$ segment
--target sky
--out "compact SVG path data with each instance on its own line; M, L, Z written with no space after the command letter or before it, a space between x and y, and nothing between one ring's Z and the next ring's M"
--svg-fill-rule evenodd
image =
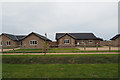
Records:
M6 33L17 34L21 34L26 35L32 32L35 32L40 34L43 35L46 33L47 33L49 39L54 40L55 40L55 33L61 32L76 33L93 33L98 37L105 39L103 40L108 40L118 33L118 7L117 2L4 2L6 3L2 3L2 32Z

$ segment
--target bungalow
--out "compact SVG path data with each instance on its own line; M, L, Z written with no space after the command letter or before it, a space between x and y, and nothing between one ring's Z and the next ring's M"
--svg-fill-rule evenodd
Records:
M23 37L24 39L25 35L16 35L3 33L0 35L0 46L3 48L9 48L18 47L20 45L20 41L22 40Z
M71 47L82 46L86 45L87 46L96 46L97 43L99 47L100 45L100 41L103 39L98 38L92 33L56 33L56 38L58 46L59 47Z
M43 48L44 47L45 39L48 45L49 48L50 44L48 44L52 41L51 40L39 34L33 32L31 33L22 39L21 45L22 44L21 48L33 49L36 48Z
M109 39L111 40L112 46L119 47L120 47L120 34L115 35L113 38Z
M92 33L56 33L56 40L58 41L54 42L53 42L49 39L39 34L33 32L27 35L17 35L2 33L2 35L0 35L0 46L2 46L4 48L11 48L15 47L26 48L32 49L37 48L42 48L44 47L45 39L48 45L48 47L77 47L86 45L87 46L96 46L97 43L99 47L100 43L100 41L103 39L98 38Z

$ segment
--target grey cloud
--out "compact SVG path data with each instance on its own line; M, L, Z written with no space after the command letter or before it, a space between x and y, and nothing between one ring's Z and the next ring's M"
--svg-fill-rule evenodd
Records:
M27 34L31 32L32 31L39 32L37 33L43 34L46 32L48 33L48 37L53 40L54 40L55 34L55 32L92 32L96 34L96 35L105 38L103 39L108 39L112 36L118 33L117 30L117 19L118 15L117 8L117 3L93 3L80 3L82 2L74 3L65 3L67 2L61 3L45 3L41 2L43 3L4 3L2 7L3 11L3 32L8 32L16 34Z

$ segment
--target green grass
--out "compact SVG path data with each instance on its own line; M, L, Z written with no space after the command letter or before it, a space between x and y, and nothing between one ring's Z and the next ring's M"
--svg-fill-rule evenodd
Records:
M75 51L76 50L80 50L77 48L51 48L53 49L48 49L47 53L71 53Z
M81 54L77 55L73 54L75 55L45 55L47 56L41 55L3 55L2 57L2 61L3 63L12 64L109 64L118 63L118 55L116 54Z
M2 63L3 61L2 70L2 74L3 78L117 78L118 76L118 54L76 54L78 55L73 54L69 55L65 54L66 55L61 54L59 55L45 55L47 56L41 55L2 55Z
M118 76L118 65L116 64L3 64L3 69L2 74L3 78L117 78Z

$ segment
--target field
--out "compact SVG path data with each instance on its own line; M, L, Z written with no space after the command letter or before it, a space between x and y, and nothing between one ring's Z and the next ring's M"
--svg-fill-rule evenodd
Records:
M116 64L3 64L3 77L6 78L117 78L118 76L118 65Z
M3 55L3 78L118 78L118 54L85 54L87 55L81 54L82 55L78 54L80 55L45 55L47 56L41 55Z
M47 56L41 55L3 55L2 60L2 62L6 64L6 63L9 64L107 64L116 63L117 65L118 61L118 54L78 54L68 55L64 55L60 54L62 55L45 55Z

